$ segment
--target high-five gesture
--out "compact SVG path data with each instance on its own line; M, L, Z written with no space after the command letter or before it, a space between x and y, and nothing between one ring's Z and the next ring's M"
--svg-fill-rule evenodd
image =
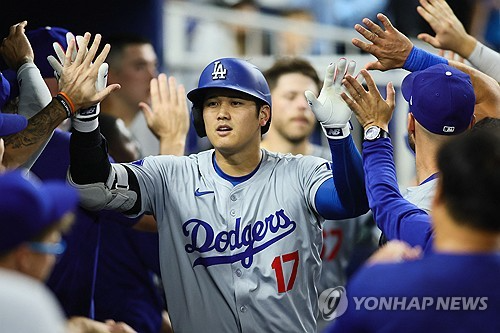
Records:
M373 79L367 70L363 70L359 73L365 78L369 90L365 90L363 86L353 77L349 75L345 79L344 84L350 96L345 93L341 94L343 99L355 114L361 126L365 129L372 125L378 126L388 132L388 124L391 119L395 105L395 89L390 81L386 87L387 97L386 101L382 98Z
M353 75L356 65L354 61L347 62L346 58L341 58L336 64L332 63L327 67L323 86L317 99L312 91L306 91L305 94L307 100L318 121L320 122L327 137L331 139L341 139L346 137L350 134L349 121L352 113L347 104L341 99L341 94L343 90L342 85L342 81L346 75Z
M120 84L112 84L99 91L96 84L99 74L104 72L101 67L110 49L110 45L106 44L100 54L95 58L101 39L101 35L95 35L94 40L90 48L87 53L87 47L91 37L90 33L85 33L82 43L78 50L76 57L73 62L71 55L76 46L76 42L74 39L70 40L66 52L60 79L59 80L59 90L67 96L71 105L73 115L78 109L87 108L100 102L112 92L120 88Z
M378 13L377 18L382 22L384 29L367 18L363 19L363 23L368 27L366 28L359 24L355 24L355 30L372 43L367 43L355 38L352 41L353 45L375 56L377 61L367 63L364 69L371 70L379 70L384 71L403 67L403 66L413 47L413 43L403 34L396 29L385 15Z
M148 126L153 133L160 141L160 154L184 155L185 140L189 129L189 114L187 106L186 94L184 86L177 84L175 77L168 77L164 74L160 74L157 78L153 78L150 85L151 97L151 106L142 101L139 105L145 116Z

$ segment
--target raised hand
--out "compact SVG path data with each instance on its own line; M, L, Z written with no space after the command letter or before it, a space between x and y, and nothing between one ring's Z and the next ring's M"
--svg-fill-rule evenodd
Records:
M367 27L367 29L359 24L355 24L355 30L372 43L364 42L356 38L352 39L352 44L366 52L370 53L376 57L377 61L367 63L364 69L371 70L379 70L384 71L397 68L401 68L405 62L413 47L413 43L403 34L396 29L385 15L378 13L377 18L383 23L384 29L367 18L362 21Z
M388 124L392 117L395 105L395 89L390 81L386 87L387 97L386 101L382 98L373 79L367 70L363 70L359 73L365 78L368 90L365 90L363 86L352 76L346 76L344 83L345 88L349 92L350 96L345 93L341 95L343 99L355 114L361 126L366 128L372 125L377 125L388 132Z
M99 73L102 75L107 71L107 65L101 68L110 49L110 45L106 44L100 53L94 61L101 38L99 34L95 35L94 40L87 52L87 46L91 37L90 33L85 33L74 60L72 58L73 51L76 47L76 42L74 39L70 40L65 55L61 76L59 80L59 90L67 95L70 99L73 105L73 111L75 112L80 109L87 108L100 102L112 92L120 88L120 84L112 84L99 91L97 86Z
M174 77L168 77L164 74L160 74L157 78L153 78L150 85L151 97L151 106L142 101L139 105L144 114L149 128L160 141L160 146L161 154L183 155L184 151L186 137L189 129L190 120L187 105L185 89L183 85L178 85Z
M346 58L341 58L337 63L333 63L328 66L326 70L324 82L318 98L310 91L305 91L305 96L311 108L317 119L321 124L327 137L333 139L339 139L347 137L350 133L349 122L352 112L340 96L343 90L342 85L342 81L346 75L353 75L356 65L354 61L347 62Z
M457 53L464 58L468 58L474 49L477 41L474 37L470 36L466 31L463 25L453 12L445 0L420 0L421 6L417 6L417 11L429 24L436 34L434 37L426 33L422 33L417 36L420 40L428 43L434 47L446 50L450 50Z
M16 71L25 63L34 61L34 54L31 46L25 34L25 28L27 25L27 21L23 21L10 27L9 34L3 41L0 47L0 53L9 67L10 68Z

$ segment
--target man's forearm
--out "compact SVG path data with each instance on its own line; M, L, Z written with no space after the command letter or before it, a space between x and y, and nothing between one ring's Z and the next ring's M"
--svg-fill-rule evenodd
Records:
M412 246L421 246L424 250L429 244L429 240L432 233L430 218L425 212L409 202L402 197L398 187L394 162L393 161L393 149L389 138L384 139L379 139L373 142L365 142L363 145L363 158L368 200L373 213L375 222L389 240L396 239L402 240L408 243Z
M342 140L328 140L332 156L332 169L333 177L340 201L347 211L349 211L351 216L358 216L368 211L368 203L365 189L362 159L353 141L352 135Z
M66 113L64 108L58 100L52 98L52 101L40 112L28 120L28 126L22 131L12 135L4 137L5 147L5 152L3 162L4 166L11 169L16 168L24 164L50 137L53 131L66 117Z
M93 131L85 133L76 131L72 134L70 142L70 172L73 182L79 184L106 183L109 176L111 165L108 158L106 143L102 136L99 127Z

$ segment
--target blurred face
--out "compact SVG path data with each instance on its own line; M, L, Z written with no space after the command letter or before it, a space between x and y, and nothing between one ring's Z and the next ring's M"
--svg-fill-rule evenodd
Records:
M46 281L52 271L54 266L56 262L56 255L38 252L33 250L29 250L23 260L22 268L22 272L38 280L42 281ZM54 231L48 235L40 242L45 243L56 243L60 241L61 237L60 232Z
M130 105L137 106L139 102L149 102L150 96L150 80L157 76L157 56L151 44L133 44L124 48L121 61L118 65L109 71L108 83L119 83L122 88L116 92L119 96L127 101Z
M261 112L257 115L256 105L255 101L246 99L248 97L240 93L225 89L213 89L207 96L203 105L203 115L207 136L214 148L224 153L235 153L243 151L248 147L254 148L260 144L261 132L261 126L265 124L269 118L269 107L263 107Z
M315 117L308 104L304 94L305 90L311 90L314 94L318 95L318 89L315 83L311 78L299 73L290 73L281 76L272 92L273 118L271 125L270 131L274 131L287 140L294 143L299 143L307 139L312 132L316 123Z

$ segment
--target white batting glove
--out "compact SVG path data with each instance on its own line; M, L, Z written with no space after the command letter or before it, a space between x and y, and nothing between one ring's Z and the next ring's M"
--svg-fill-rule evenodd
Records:
M352 75L355 71L356 63L353 61L347 62L346 58L341 58L337 64L333 63L328 66L326 70L324 82L318 99L311 91L305 91L305 96L313 112L320 123L326 136L330 139L342 139L346 137L350 134L350 126L349 122L352 112L340 95L343 92L342 81L346 74Z
M97 104L85 109L78 110L72 119L72 125L77 131L84 132L90 132L96 129L98 125L98 116L100 112L100 103ZM48 56L47 59L52 67L57 80L59 80L62 72L65 55L65 51L59 43L54 42L53 47L59 60L57 60L52 56ZM99 69L96 84L96 89L98 92L104 89L107 86L108 64L103 62ZM67 44L69 44L71 40L76 39L78 49L82 46L83 36L78 35L75 37L70 31L66 35ZM72 61L75 60L77 53L77 48L74 48L71 57Z

